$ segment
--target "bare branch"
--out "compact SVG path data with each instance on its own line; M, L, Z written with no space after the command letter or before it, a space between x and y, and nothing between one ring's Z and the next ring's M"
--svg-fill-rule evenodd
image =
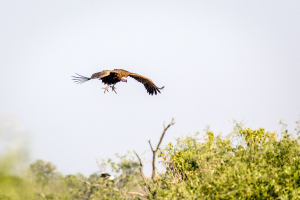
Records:
M152 166L152 176L151 177L154 182L156 172L155 171L155 167L156 169L155 164L157 151L153 151Z
M141 193L135 192L128 192L122 191L118 189L114 188L112 188L113 190L122 194L131 195L133 195L138 196L143 198L147 198L147 195Z
M138 159L140 164L140 168L139 166L141 176L145 182L146 178L143 172L143 166L140 158L136 152L134 150L134 152Z
M156 149L156 152L158 150L160 146L164 136L166 132L170 127L171 126L175 124L174 120L175 122L175 117L173 117L171 121L166 128L164 125L164 130L161 137Z
M167 126L166 128L165 123L164 121L163 125L164 129L162 134L160 138L160 140L157 146L156 150L153 150L150 140L148 141L150 145L153 155L152 164L152 180L156 179L155 178L155 174L156 174L155 170L155 166L156 156L158 150L161 144L163 139L166 132L171 126L175 124L175 118L177 117L173 117L171 121Z
M154 151L150 141L150 138L148 141L150 145L151 150Z
M134 150L134 152L137 157L139 161L140 165L139 170L140 168L140 174L143 179L145 184L147 188L151 195L151 189L149 185L147 183L146 178L143 172L143 166L140 158L136 152Z

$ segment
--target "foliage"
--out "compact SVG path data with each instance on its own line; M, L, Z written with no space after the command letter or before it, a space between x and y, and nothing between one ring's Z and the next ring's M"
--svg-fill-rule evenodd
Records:
M158 155L165 170L163 173L157 173L154 179L142 180L140 172L140 163L134 155L129 153L124 156L116 156L116 159L109 159L97 161L102 172L107 169L115 176L114 180L101 178L100 173L95 173L87 177L81 174L63 176L56 170L56 166L49 162L38 160L30 165L28 172L16 173L13 166L19 163L14 156L2 156L0 160L0 194L0 200L5 199L73 199L140 199L145 198L138 194L144 194L147 199L300 199L300 148L299 139L288 133L286 126L282 130L281 134L263 129L257 129L243 128L243 123L236 123L231 134L225 137L215 134L208 128L202 138L199 133L181 138L177 138L175 143L170 143L158 151Z
M32 176L35 181L44 185L45 185L54 181L57 176L59 176L59 175L56 171L56 166L54 165L50 162L46 162L42 160L36 160L36 162L31 164L30 167L30 171Z
M160 175L156 188L157 193L156 198L161 199L175 199L179 198L186 199L300 199L300 149L299 140L294 138L286 132L281 135L281 139L278 139L278 135L274 132L270 132L266 131L262 128L255 130L246 128L239 130L236 136L240 141L244 141L239 145L233 146L231 141L226 138L217 137L210 131L206 132L206 142L198 142L196 138L188 137L182 139L178 139L176 145L170 144L160 151L160 155L163 159L163 163L166 167L166 172Z

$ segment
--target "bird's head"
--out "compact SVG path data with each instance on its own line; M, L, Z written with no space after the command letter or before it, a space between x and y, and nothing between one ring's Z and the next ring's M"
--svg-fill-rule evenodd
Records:
M121 80L122 82L126 82L127 84L127 78L126 77L122 77Z

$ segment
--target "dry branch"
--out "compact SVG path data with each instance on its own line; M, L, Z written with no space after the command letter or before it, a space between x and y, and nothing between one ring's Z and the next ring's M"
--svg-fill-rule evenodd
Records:
M139 161L140 165L139 170L140 168L140 174L143 179L146 186L150 194L151 194L151 189L149 185L147 183L146 178L143 172L143 166L140 158L136 152L134 150L134 152L136 155Z
M166 132L171 126L175 124L175 118L177 117L173 117L171 121L166 128L165 123L163 124L164 128L163 132L161 136L158 144L156 149L154 150L151 144L150 140L148 141L152 152L153 153L152 166L152 180L154 180L156 175L156 170L155 172L156 168L155 166L156 156L157 152L161 144L163 139Z

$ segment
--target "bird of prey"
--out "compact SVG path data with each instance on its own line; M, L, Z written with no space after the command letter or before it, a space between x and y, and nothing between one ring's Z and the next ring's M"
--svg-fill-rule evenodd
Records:
M123 82L127 82L127 78L128 76L133 78L144 85L149 95L153 95L153 94L157 95L158 91L160 94L160 92L164 87L158 88L152 81L152 80L144 76L134 73L132 73L122 69L116 69L112 70L104 70L100 72L96 73L93 74L90 78L76 74L78 76L72 76L74 81L77 83L81 84L92 79L97 79L102 80L103 83L107 85L107 87L104 87L104 93L107 91L110 86L114 92L117 93L115 89L115 84L121 81Z
M113 181L115 177L107 173L102 172L100 175L101 178L107 179Z

